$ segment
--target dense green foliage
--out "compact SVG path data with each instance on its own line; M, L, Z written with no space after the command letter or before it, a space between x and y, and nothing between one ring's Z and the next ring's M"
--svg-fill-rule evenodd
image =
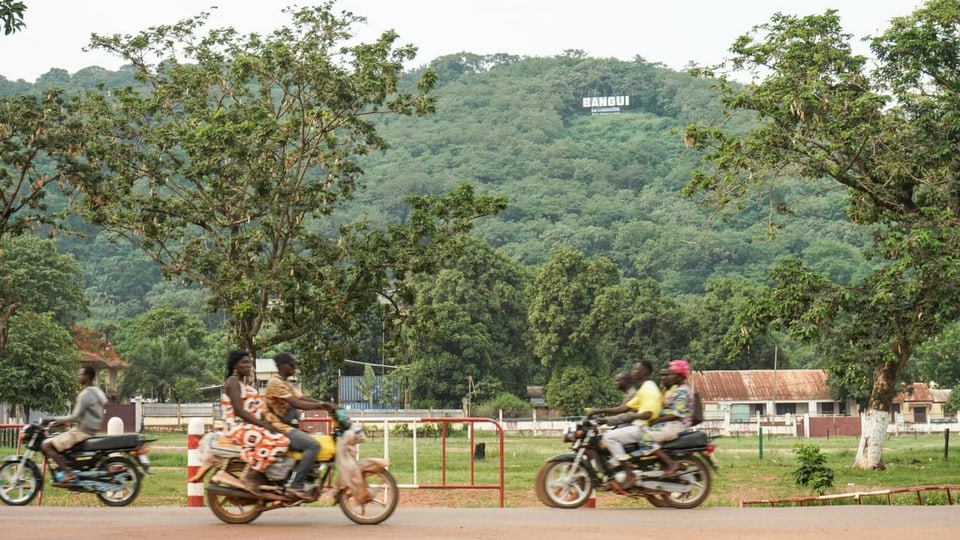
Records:
M566 412L617 401L611 374L641 359L689 358L696 369L832 367L841 393L868 403L872 391L871 366L888 359L889 350L850 364L863 348L881 352L881 342L841 336L841 329L865 327L862 317L837 320L835 336L810 345L803 340L817 324L794 318L801 334L771 326L760 336L741 318L773 283L822 285L821 301L836 299L829 290L872 291L843 297L874 306L885 298L906 298L896 285L909 271L888 262L895 252L926 258L928 246L952 245L950 225L901 238L883 221L829 180L836 171L816 169L817 156L752 177L764 187L737 200L738 184L716 200L730 205L700 206L680 194L710 146L702 136L724 133L731 141L767 124L751 113L766 103L779 106L777 87L758 92L755 101L735 101L744 87L730 82L718 104L714 78L701 79L642 60L593 59L573 50L553 58L460 54L434 59L428 67L404 74L399 66L415 52L389 32L375 42L341 52L335 45L358 20L321 17L323 6L297 14L292 25L271 36L240 36L230 30L207 35L183 56L174 43L200 38L205 16L131 36L97 36L92 43L131 62L117 73L93 67L71 74L54 68L34 82L0 80L0 128L27 130L30 118L50 118L53 137L33 161L18 161L25 139L12 138L0 165L0 179L31 173L37 209L27 204L10 223L48 223L83 234L57 240L80 263L91 314L84 325L106 332L135 364L125 390L175 400L177 379L161 375L168 350L200 367L188 375L203 384L223 359L223 349L242 344L267 355L284 347L302 357L304 385L320 396L335 393L337 373L362 374L349 360L404 366L393 375L407 405L448 408L500 399L503 391L525 399L526 385L546 385L549 405ZM826 117L846 140L837 143L836 153L870 130L871 110L885 101L849 85L834 88L831 113L789 119L803 128ZM902 375L951 387L960 375L960 359L950 352L956 327L947 315L922 329L927 336L944 327L941 344L910 345L916 359ZM200 321L209 335L203 344L133 327L159 312ZM592 115L580 106L583 96L631 95L623 114ZM85 198L87 223L60 215L77 178ZM83 149L99 166L95 176L62 147L84 128ZM892 335L893 303L871 313L873 336ZM951 260L922 259L925 276L950 275ZM950 137L943 136L936 168L947 171ZM80 104L93 121L80 125L67 121ZM882 178L900 153L875 170L878 187ZM942 302L951 300L950 280L941 280ZM841 82L859 64L841 62ZM916 131L939 133L940 126L916 125ZM725 109L749 108L751 114L725 115ZM841 108L849 96L858 115ZM17 120L17 108L37 113ZM682 134L694 122L704 131ZM928 103L903 101L918 110Z
M771 272L772 285L739 314L744 327L739 343L747 344L753 334L773 329L831 349L825 365L833 375L833 386L852 393L869 386L863 442L855 466L882 469L882 438L900 378L918 346L938 336L960 316L960 214L956 183L960 167L954 156L958 135L953 119L960 96L956 63L960 55L960 39L957 34L960 3L955 0L931 0L908 16L893 19L890 28L870 42L877 64L852 52L851 36L843 32L836 10L803 18L779 14L732 44L732 57L723 65L702 71L708 78L722 72L719 83L722 102L729 116L750 115L757 123L745 133L726 127L692 124L685 133L691 145L706 152L706 165L695 172L685 191L723 208L779 192L782 186L828 182L846 191L845 210L850 223L870 227L873 238L864 253L873 263L872 271L856 282L835 282L836 273L808 265L798 257L784 258ZM759 73L748 87L729 83L728 72Z
M0 240L0 346L0 381L0 403L5 403L17 414L34 410L64 412L73 398L80 355L73 345L70 330L86 309L86 299L82 293L80 267L71 255L59 254L54 242L27 235L22 235Z

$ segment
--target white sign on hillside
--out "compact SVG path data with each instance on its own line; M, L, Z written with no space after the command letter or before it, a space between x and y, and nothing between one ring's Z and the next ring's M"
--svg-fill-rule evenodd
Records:
M589 110L592 115L619 114L626 108L630 106L630 96L605 96L601 97L582 97L582 108Z

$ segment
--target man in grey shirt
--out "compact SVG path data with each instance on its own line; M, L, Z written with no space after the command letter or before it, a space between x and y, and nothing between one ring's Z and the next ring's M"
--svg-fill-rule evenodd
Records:
M100 430L103 419L103 408L107 401L106 395L95 385L96 377L96 372L92 366L84 366L79 369L77 378L82 387L71 414L66 416L45 418L41 420L41 425L46 426L53 423L60 424L73 424L70 429L44 441L41 447L44 454L58 465L59 471L54 477L57 484L69 484L75 481L76 477L61 453L93 436Z

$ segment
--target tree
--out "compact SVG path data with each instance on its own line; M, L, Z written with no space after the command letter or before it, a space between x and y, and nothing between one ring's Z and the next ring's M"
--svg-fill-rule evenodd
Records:
M618 402L618 397L612 378L608 376L599 377L586 366L566 366L557 370L551 377L545 388L545 398L550 407L558 409L565 415L570 416L581 415L586 407L595 407L599 404L603 406L612 406Z
M944 405L944 413L950 415L956 415L960 410L960 390L958 390L958 387L954 387L951 392L949 397L947 401Z
M679 305L673 300L663 296L657 283L650 279L629 279L620 284L604 288L598 295L591 310L584 323L589 332L600 345L604 355L613 361L615 369L630 369L638 360L661 361L683 356L692 333L687 319Z
M903 382L933 382L943 388L953 388L960 385L960 323L952 323L934 340L929 341L920 346L915 352L914 362L905 371L909 374Z
M0 98L0 355L4 349L11 321L18 309L27 308L38 314L54 309L54 318L66 328L72 326L72 318L86 308L79 283L80 269L71 258L57 256L55 244L40 244L38 239L17 240L21 236L42 230L50 234L57 234L60 221L58 211L47 204L50 188L58 190L86 169L77 155L80 122L74 115L74 103L57 90L39 96L26 94ZM23 3L3 1L0 5L0 18L7 22L5 10L24 10Z
M22 94L9 97L0 97L0 240L9 235L16 235L34 231L41 225L52 225L50 232L57 233L58 218L57 209L50 207L47 200L49 187L65 188L67 183L88 170L77 154L82 142L80 131L83 123L75 114L76 103L59 90L50 90L42 95Z
M10 414L26 420L31 410L55 412L66 412L77 393L76 381L77 371L80 366L78 353L72 342L69 331L60 324L50 312L38 313L25 309L18 312L12 319L7 347L0 355L0 403L5 403L12 409Z
M165 306L161 306L138 316L120 329L115 338L115 349L130 365L124 371L118 390L123 397L143 395L155 398L162 402L188 400L196 396L200 384L213 384L224 379L218 369L221 365L219 357L204 359L203 353L207 352L205 340L207 332L199 318L190 313ZM181 381L193 381L192 385ZM180 394L186 391L187 397Z
M725 73L718 80L722 101L730 116L741 110L756 116L756 124L743 135L707 126L690 126L685 137L689 146L706 151L707 166L697 170L685 189L688 194L703 194L712 203L745 205L752 196L775 200L779 186L825 178L848 191L846 213L852 223L871 227L873 242L866 255L874 261L874 269L862 282L837 284L794 259L781 262L771 274L773 286L743 317L745 342L756 328L782 329L803 340L847 344L834 352L832 370L849 375L868 368L870 393L854 468L883 469L882 448L899 377L915 349L960 315L960 281L952 278L960 271L960 200L956 195L958 123L960 76L953 66L960 53L957 17L960 5L956 0L932 0L909 16L894 19L890 28L870 43L878 64L870 70L866 58L853 53L835 11L800 18L779 14L733 43L729 62L700 73L713 76L723 69L756 74L750 85L732 84ZM771 207L771 215L790 207L788 200Z
M478 384L488 377L500 383L499 391L504 389L518 396L524 395L534 363L530 348L525 296L526 274L522 269L484 241L476 238L465 237L453 243L443 257L442 268L434 274L418 276L415 282L418 306L430 307L432 324L414 338L415 346L409 348L403 357L412 363L445 352L460 360L460 365L455 376L458 383L456 394L447 396L447 406L458 406L466 393L466 376L472 377ZM448 374L437 373L431 378L413 381L412 395L422 395L417 387L431 385Z
M619 275L614 265L607 259L600 257L587 258L575 249L563 248L552 253L549 261L539 269L528 288L527 296L530 300L529 319L534 341L534 352L546 369L549 381L545 392L548 405L571 411L576 409L568 407L586 406L591 396L599 398L594 390L609 382L610 370L608 359L602 357L588 321L596 299L604 288L619 283ZM581 380L581 372L568 372L566 368L580 367L590 380ZM577 389L568 389L567 384L576 380ZM578 397L568 396L571 391Z
M27 9L25 4L21 1L17 0L0 0L0 21L5 35L10 35L23 29L25 25L23 18L24 13Z
M782 348L775 350L778 341L775 336L754 336L748 351L738 346L741 329L737 315L749 306L751 299L764 290L760 285L746 280L733 278L717 278L706 281L704 295L689 297L686 313L692 320L691 325L694 329L687 356L696 370L769 369L774 367L774 358L778 358L777 368L802 367L793 366Z
M2 355L9 335L13 330L15 320L14 316L18 311L25 310L37 314L49 314L49 319L66 330L87 310L87 301L83 293L81 271L73 256L58 254L55 242L28 235L0 238L0 355Z
M157 26L134 36L93 36L90 47L110 51L127 61L145 87L87 93L84 105L90 121L87 156L104 174L87 176L81 184L85 215L96 224L140 247L159 265L164 276L209 288L211 309L225 312L236 344L252 352L297 339L317 328L333 328L347 335L361 330L357 316L380 298L394 306L402 319L407 290L403 279L434 264L432 252L450 238L470 229L472 219L498 211L505 204L498 198L476 196L468 185L438 197L411 197L407 223L377 228L333 217L361 187L359 158L387 146L367 117L378 114L419 115L433 111L434 99L427 95L435 83L435 73L426 70L415 88L400 88L402 65L416 54L414 46L393 47L397 36L390 30L373 43L351 45L351 26L365 19L347 13L337 16L330 3L290 12L293 23L268 35L241 35L231 27L202 33L207 13L171 26ZM343 223L334 237L317 232L330 223Z

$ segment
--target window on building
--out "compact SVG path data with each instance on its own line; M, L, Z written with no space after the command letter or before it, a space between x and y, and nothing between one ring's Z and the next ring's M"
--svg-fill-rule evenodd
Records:
M820 403L820 413L824 415L834 415L834 403L830 402L831 403Z
M796 414L796 403L776 403L776 414L779 415L792 414Z

